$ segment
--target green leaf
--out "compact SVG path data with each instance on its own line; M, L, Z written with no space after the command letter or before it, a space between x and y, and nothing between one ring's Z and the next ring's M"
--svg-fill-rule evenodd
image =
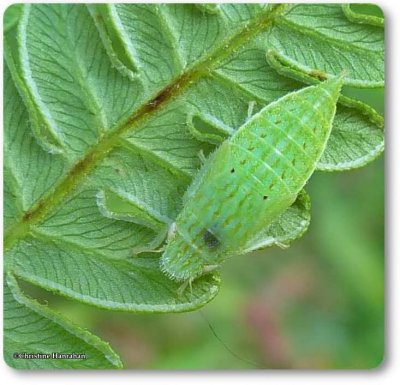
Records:
M196 6L200 9L207 13L215 14L219 12L219 8L218 4L212 3L197 3Z
M342 8L344 13L349 20L361 24L368 24L383 27L384 25L384 18L382 10L377 5L373 4L343 4Z
M4 14L3 22L4 24L4 32L6 32L10 30L15 27L15 26L18 22L18 18L19 19L23 8L23 4L11 4L6 10Z
M72 324L64 318L47 307L24 295L18 286L14 277L10 275L4 284L4 357L7 364L14 368L21 369L72 369L121 368L122 364L119 358L107 343L87 331ZM86 358L65 359L57 358L37 358L27 359L14 357L17 353L24 354L47 354L51 357L53 353L68 354L84 354Z
M361 105L364 110L364 115L352 108L339 106L333 123L332 132L326 149L317 165L317 169L324 171L339 171L351 169L363 166L373 160L382 153L384 146L384 133L380 116L373 110Z
M356 22L348 18L349 14L346 7L344 13L342 8L336 4L321 4L310 6L306 4L294 4L288 6L286 12L276 20L274 27L270 31L269 39L271 47L286 65L303 72L311 74L315 71L326 75L338 75L344 72L346 84L364 87L376 87L383 86L384 78L384 32L381 24L360 23L360 15Z
M220 140L233 132L264 106L307 83L304 74L314 79L348 71L347 83L360 87L382 86L383 80L383 49L382 28L369 21L361 23L338 5L310 5L220 4L216 6L183 4L112 4L108 5L58 4L25 4L9 8L5 16L4 119L5 269L18 277L64 296L104 308L130 311L153 312L189 311L202 306L216 296L219 284L218 277L208 276L194 282L191 290L178 294L179 287L160 272L157 253L135 258L135 252L158 245L163 239L167 225L174 221L181 208L183 196L201 164L199 153L209 154ZM335 129L320 163L320 168L334 170L360 166L377 156L383 147L382 118L364 103L344 97L334 124ZM341 26L337 32L323 24ZM196 131L209 133L207 141ZM340 45L343 63L336 53Z
M214 297L218 291L215 280L210 278L199 282L193 286L193 291L182 296L178 294L179 285L173 283L162 274L158 267L157 260L151 259L138 260L133 262L123 261L119 264L114 260L132 258L134 248L151 242L156 235L152 230L122 221L112 220L102 215L96 203L96 190L89 185L81 191L75 193L40 225L31 230L25 241L18 242L7 255L8 263L17 275L40 286L97 306L115 309L134 311L179 311L190 310L203 305ZM5 162L17 182L23 207L28 206L42 196L51 186L51 182L62 174L62 159L50 161L49 157L60 157L44 152L29 135L26 113L6 71L7 90L11 93L6 105L6 123L10 130L5 133L6 152ZM151 167L145 163L138 169L129 163L134 157L127 157L127 165L119 161L120 173L124 172L123 165L137 175ZM114 175L121 179L121 175L110 166L111 172L107 173L104 167L99 184L107 181L112 185ZM162 174L158 168L154 176L160 182ZM136 186L131 192L142 191L140 187L147 191L146 186ZM39 176L36 180L31 178L32 172ZM18 151L18 156L13 154L11 150ZM149 190L149 195L153 197L154 191ZM127 189L129 181L124 177ZM17 199L6 199L11 203ZM104 288L109 282L110 288ZM21 230L20 223L16 229ZM8 216L13 216L9 210ZM25 221L30 218L25 215ZM113 156L110 160L112 166Z
M13 261L13 272L25 280L44 288L94 306L107 309L150 313L159 312L177 312L193 310L206 304L218 293L219 279L210 275L194 282L191 290L180 293L180 285L167 278L159 269L158 257L145 256L132 258L128 260L113 260L104 256L99 252L85 251L80 248L41 236L33 241L22 241L15 246L10 256Z

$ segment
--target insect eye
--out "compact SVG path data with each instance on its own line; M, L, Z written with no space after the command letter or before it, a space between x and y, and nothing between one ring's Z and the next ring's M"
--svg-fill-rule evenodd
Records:
M268 198L268 196L264 195L263 198L263 200L267 200Z
M233 167L230 172L233 173L235 172L235 169Z

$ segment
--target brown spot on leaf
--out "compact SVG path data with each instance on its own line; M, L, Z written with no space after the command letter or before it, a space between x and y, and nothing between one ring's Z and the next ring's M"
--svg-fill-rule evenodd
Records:
M327 80L327 74L322 71L318 70L313 70L308 73L310 76L315 78L321 81Z
M27 212L23 215L22 220L26 222L30 220L32 218L32 214L34 214L30 211Z
M174 87L173 86L169 86L165 88L155 97L147 104L152 108L156 108L158 106L169 97Z

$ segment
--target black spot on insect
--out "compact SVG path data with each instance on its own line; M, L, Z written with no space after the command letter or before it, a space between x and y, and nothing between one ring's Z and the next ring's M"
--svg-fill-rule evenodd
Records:
M214 248L218 246L220 243L219 239L212 233L208 230L206 230L203 235L203 239L205 244L210 248Z
M229 171L232 173L236 172L235 171L235 169L233 168Z
M263 200L267 200L268 198L267 194L266 196L265 194L263 197Z

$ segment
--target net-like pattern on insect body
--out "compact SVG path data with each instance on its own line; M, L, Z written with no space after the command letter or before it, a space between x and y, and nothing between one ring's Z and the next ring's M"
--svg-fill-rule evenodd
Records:
M226 140L206 162L196 177L186 194L183 208L177 218L161 260L161 269L172 278L178 280L192 280L218 266L229 256L241 253L255 235L264 229L294 202L298 194L312 174L329 138L337 101L342 83L341 78L333 78L323 83L289 94L264 108L243 125L232 137Z

